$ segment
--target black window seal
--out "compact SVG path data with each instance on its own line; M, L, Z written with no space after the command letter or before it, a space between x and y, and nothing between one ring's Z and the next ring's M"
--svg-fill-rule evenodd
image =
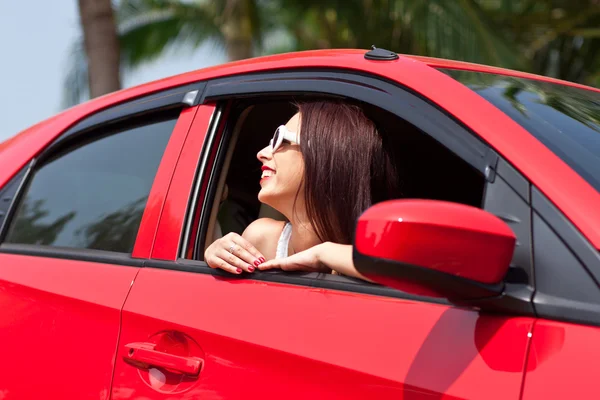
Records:
M160 112L193 106L202 95L206 85L206 82L199 82L162 91L135 99L100 111L78 122L63 133L52 143L45 149L44 153L54 151L55 147L62 146L64 141L71 140L73 136L82 134L91 130L95 130L99 127L117 123L131 118L144 116L150 113Z
M207 190L200 209L200 217L199 228L194 243L194 259L200 259L200 244L205 243L208 223L210 216L210 212L214 203L217 185L221 172L221 168L211 168L208 179ZM216 151L216 156L213 165L222 166L231 140L231 135L227 134L231 126L235 126L235 123L231 124L232 119L237 120L237 117L233 118L225 118L222 136L219 141ZM215 131L212 136L216 139L216 130L219 130L217 125Z
M25 168L24 172L19 172L23 174L20 178L20 181L16 190L10 201L9 205L3 219L2 224L0 224L0 245L4 242L6 234L7 234L9 225L15 212L16 212L17 206L23 194L28 183L34 167L36 163L36 159L32 159L29 163Z
M338 275L320 273L269 271L256 271L251 274L245 273L237 275L218 269L211 268L203 261L180 259L176 261L169 261L153 259L145 261L145 267L150 268L165 269L177 271L198 273L233 279L273 282L312 288L318 288L372 295L424 302L453 306L445 299L420 296L410 294L386 287Z
M187 205L184 222L183 231L180 240L179 247L177 252L181 258L185 258L187 253L193 226L196 217L202 218L209 206L208 191L204 199L201 199L202 203L201 207L198 207L198 202L203 181L206 177L206 169L216 135L226 109L226 103L218 103L210 119L207 132L197 165L193 182L191 195ZM194 258L197 250L196 245L200 231L198 228L194 242ZM212 184L215 171L211 169L208 185ZM206 187L211 190L211 185ZM219 144L219 150L223 147ZM205 232L201 235L205 236Z
M180 258L176 261L150 259L145 262L144 267L170 270L180 272L197 273L235 280L241 280L271 282L283 284L353 293L406 300L453 307L459 307L474 310L480 309L495 313L501 313L505 315L515 315L536 317L530 303L531 292L520 285L507 284L503 294L494 298L475 300L456 305L443 298L428 297L415 295L380 285L369 283L358 279L337 275L322 273L271 271L256 271L251 274L245 273L237 275L218 269L211 268L203 261L192 260Z
M4 243L0 245L0 254L11 254L40 257L101 263L104 264L112 264L122 266L143 267L146 260L139 258L133 258L130 254L118 252L114 252L102 250L73 248L25 244L20 244Z
M439 142L484 175L488 181L493 181L498 157L497 153L474 132L434 103L400 84L378 76L348 70L334 69L304 69L299 71L290 70L282 71L252 73L244 75L229 76L208 81L199 102L202 103L234 98L255 97L280 94L293 96L310 94L321 95L334 95L351 98L371 104L399 116ZM411 103L411 108L402 106Z

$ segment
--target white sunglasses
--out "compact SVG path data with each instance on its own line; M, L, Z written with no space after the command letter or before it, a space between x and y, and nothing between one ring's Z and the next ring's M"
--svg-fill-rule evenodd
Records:
M270 141L271 151L274 152L280 147L284 140L292 143L299 144L298 135L294 132L288 130L285 125L280 125L276 130L273 137Z

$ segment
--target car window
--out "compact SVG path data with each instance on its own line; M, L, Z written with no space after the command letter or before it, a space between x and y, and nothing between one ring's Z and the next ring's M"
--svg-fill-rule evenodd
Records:
M464 84L493 104L526 129L571 167L583 178L597 190L600 191L600 93L588 90L541 81L477 72L449 70L442 71Z
M7 243L27 244L103 250L128 253L132 250L149 193L160 162L176 120L172 119L120 131L68 149L46 161L35 169L9 228L6 238Z
M202 260L206 248L215 240L231 232L242 234L248 225L258 218L267 217L278 220L286 220L283 215L258 200L261 175L260 163L257 159L257 153L268 144L277 126L284 124L296 111L292 101L284 98L270 99L263 97L257 104L248 99L243 104L233 106L237 111L221 122L223 127L231 126L222 139L228 146L222 146L223 166L215 165L209 169L214 172L214 197L205 214L205 232L199 231L195 255L189 251L184 257ZM400 184L403 197L432 199L449 201L481 207L485 182L484 176L447 148L420 130L394 114L367 103L359 103L363 112L374 122L388 147L391 159L399 173ZM380 196L378 201L389 200ZM315 97L316 101L327 98ZM222 147L216 143L215 149ZM226 174L219 178L216 174ZM220 157L215 157L216 164Z

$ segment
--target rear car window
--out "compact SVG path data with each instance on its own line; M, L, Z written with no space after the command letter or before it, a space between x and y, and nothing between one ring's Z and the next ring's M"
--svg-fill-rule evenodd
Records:
M11 243L41 245L101 250L130 253L133 247L142 216L159 164L176 121L172 119L121 131L83 144L79 144L62 152L35 169L9 228L5 242Z
M540 81L479 72L442 69L442 71L470 88L504 112L543 143L597 190L600 192L600 93L588 90Z

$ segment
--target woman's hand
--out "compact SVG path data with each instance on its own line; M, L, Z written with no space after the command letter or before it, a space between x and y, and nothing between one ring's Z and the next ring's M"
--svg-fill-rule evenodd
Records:
M258 269L262 271L272 269L280 269L284 271L296 271L319 272L329 272L330 268L323 264L320 259L322 245L317 245L308 249L284 258L270 260L259 265Z
M235 274L240 274L244 271L249 272L253 272L257 266L265 261L264 256L248 241L241 236L235 233L230 233L213 242L205 251L204 258L207 264L212 268L219 268Z

